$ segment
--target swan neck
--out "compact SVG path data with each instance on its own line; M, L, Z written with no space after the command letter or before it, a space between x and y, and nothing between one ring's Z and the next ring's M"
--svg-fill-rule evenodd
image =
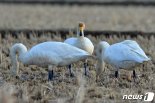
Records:
M97 67L96 74L98 77L103 70L104 70L105 66L105 62L102 60L98 60Z
M79 30L78 35L78 36L83 37L84 37L84 31L83 30Z
M104 52L111 46L108 44L105 45L102 45L101 48L102 48L102 52L101 52L104 57Z
M23 64L25 60L24 56L25 58L26 52L25 50L24 52L20 52L19 55L19 62L20 60Z
M15 75L19 74L17 73L19 68L18 67L18 60L22 62L24 61L24 55L26 54L27 50L27 49L23 44L19 43L18 43L14 45L13 45L10 51L11 61L13 66L12 71L14 75L17 74Z

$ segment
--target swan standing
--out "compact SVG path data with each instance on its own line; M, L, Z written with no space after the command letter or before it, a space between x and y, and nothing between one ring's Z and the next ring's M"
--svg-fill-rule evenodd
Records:
M130 40L125 40L125 41L118 43L114 44L110 46L107 42L103 41L99 43L96 54L97 54L97 57L100 58L99 61L108 63L115 67L116 68L115 75L116 79L118 76L118 70L121 69L133 70L133 78L136 78L136 73L134 69L134 67L146 61L148 61L151 59L147 57L145 53L141 48L136 41Z
M65 43L59 42L43 42L45 43L41 43L33 47L28 51L27 50L27 49L23 44L19 43L17 43L12 46L10 50L10 54L13 67L12 69L12 73L15 75L18 75L19 66L18 64L18 60L24 64L29 65L47 66L48 66L49 71L48 72L48 80L52 80L53 78L53 68L56 66L63 66L68 65L72 63L76 62L80 60L85 59L91 55L85 51L70 45ZM18 54L18 58L17 56Z
M77 37L75 37L69 38L64 41L66 43L74 46L86 51L90 54L92 54L94 50L94 46L93 43L88 39L90 38L84 37L84 33L85 25L84 23L80 22L78 26ZM84 72L85 70L84 74L87 75L87 69L86 71L87 67L88 63L87 65L87 60L86 58L84 65L84 70L85 68ZM70 63L69 68L70 72L71 72L71 65ZM74 74L70 73L70 76L71 76Z

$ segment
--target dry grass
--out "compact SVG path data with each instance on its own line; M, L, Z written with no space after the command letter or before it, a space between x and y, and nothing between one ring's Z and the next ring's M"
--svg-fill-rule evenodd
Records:
M96 64L96 60L89 60L89 66L90 64L89 73L89 77L83 76L82 62L73 65L73 70L75 74L75 78L69 78L68 71L66 67L57 68L55 72L56 78L52 83L47 82L47 68L43 68L35 66L29 66L27 67L20 64L20 78L15 78L10 75L11 62L9 56L9 49L14 43L18 42L22 43L28 47L28 49L37 44L41 42L48 41L64 41L59 35L55 36L50 36L45 34L40 37L36 37L35 34L32 34L30 39L27 39L23 34L19 34L18 38L16 39L8 35L4 38L0 38L0 67L0 102L11 103L69 103L125 103L123 102L130 103L144 103L140 100L134 100L130 101L126 100L122 100L123 94L143 94L150 91L155 92L155 58L155 37L153 36L149 38L150 39L139 36L136 38L131 38L137 41L146 52L146 54L150 56L153 59L147 63L136 69L137 73L140 78L137 82L131 81L127 81L126 74L129 72L124 70L120 70L120 77L117 83L113 83L114 72L114 68L109 65L106 65L105 70L102 74L97 82L95 80L96 75L95 72L95 68L94 64ZM125 39L125 37L121 37L119 38L115 36L111 36L107 38L103 35L95 37L87 36L92 40L95 45L101 40L107 40L110 44L121 41ZM129 36L127 39L131 39Z
M137 6L139 7L127 6L106 6L108 7L100 6L65 6L47 5L41 6L43 5L12 5L0 4L0 28L3 29L11 28L12 29L58 29L62 28L71 29L75 28L78 21L82 21L86 23L86 29L91 30L116 30L120 31L133 30L140 30L149 32L154 31L155 31L155 12L154 7L145 7Z

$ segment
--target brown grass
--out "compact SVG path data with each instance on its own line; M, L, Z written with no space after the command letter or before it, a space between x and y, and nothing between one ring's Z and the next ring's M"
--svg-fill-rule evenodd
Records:
M14 5L0 4L0 28L5 29L9 28L14 29L58 29L63 28L68 29L72 29L78 27L74 24L77 24L77 22L82 21L86 23L86 29L91 30L116 30L120 31L133 30L140 30L149 32L151 31L155 31L155 12L154 7L128 6L79 6L67 6L47 5Z
M143 94L150 91L155 92L155 61L155 39L154 35L149 38L145 38L141 36L132 39L135 40L139 43L146 53L146 54L153 59L135 70L140 78L137 82L131 81L126 80L126 74L130 71L120 70L120 77L117 83L113 82L114 72L114 68L106 64L105 71L101 73L99 80L97 82L95 81L96 77L95 68L94 64L96 64L96 60L89 60L89 77L85 77L83 74L82 61L78 62L79 63L73 65L73 69L75 76L74 78L69 78L68 71L66 67L57 68L55 71L55 75L56 75L55 79L52 83L47 82L47 68L43 68L36 66L24 66L20 63L20 78L15 78L10 75L11 62L9 55L9 48L15 43L20 42L27 46L28 49L37 44L41 42L48 41L63 41L63 39L57 35L52 37L52 39L50 35L45 34L40 37L36 37L34 33L29 40L23 34L19 34L17 39L14 38L7 34L5 38L0 38L0 59L1 57L0 64L0 102L11 103L70 103L114 103L112 102L119 103L142 103L145 101L135 100L130 101L128 100L122 100L122 96L125 94ZM103 35L95 37L87 36L92 40L95 46L100 40L105 40L111 44L122 41L126 38L122 36L119 38L115 36L111 36L107 38ZM128 35L127 40L132 38Z

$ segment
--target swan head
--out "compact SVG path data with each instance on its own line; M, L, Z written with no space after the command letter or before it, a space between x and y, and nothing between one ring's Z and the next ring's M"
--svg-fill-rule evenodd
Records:
M105 67L105 63L103 59L103 55L105 50L110 46L109 43L106 42L106 41L102 41L98 43L100 44L97 45L96 51L95 49L95 54L98 60L96 70L96 80L98 80L100 75L103 70L106 70L104 69Z
M98 59L101 59L102 55L102 54L105 50L107 48L110 46L109 43L108 43L105 41L101 41L97 46L95 53Z
M21 61L22 60L24 55L27 51L27 49L24 45L20 43L17 43L13 45L10 50L11 64L12 62L13 67L11 71L13 75L17 75L18 73L17 74L19 66L18 61L19 59ZM20 57L17 57L18 56Z
M11 47L10 54L11 56L16 55L20 56L18 58L20 61L21 59L23 54L27 52L27 48L25 47L26 46L21 43L17 43L15 44Z
M79 36L84 36L83 30L85 29L85 24L83 22L79 22L78 26L79 30Z

